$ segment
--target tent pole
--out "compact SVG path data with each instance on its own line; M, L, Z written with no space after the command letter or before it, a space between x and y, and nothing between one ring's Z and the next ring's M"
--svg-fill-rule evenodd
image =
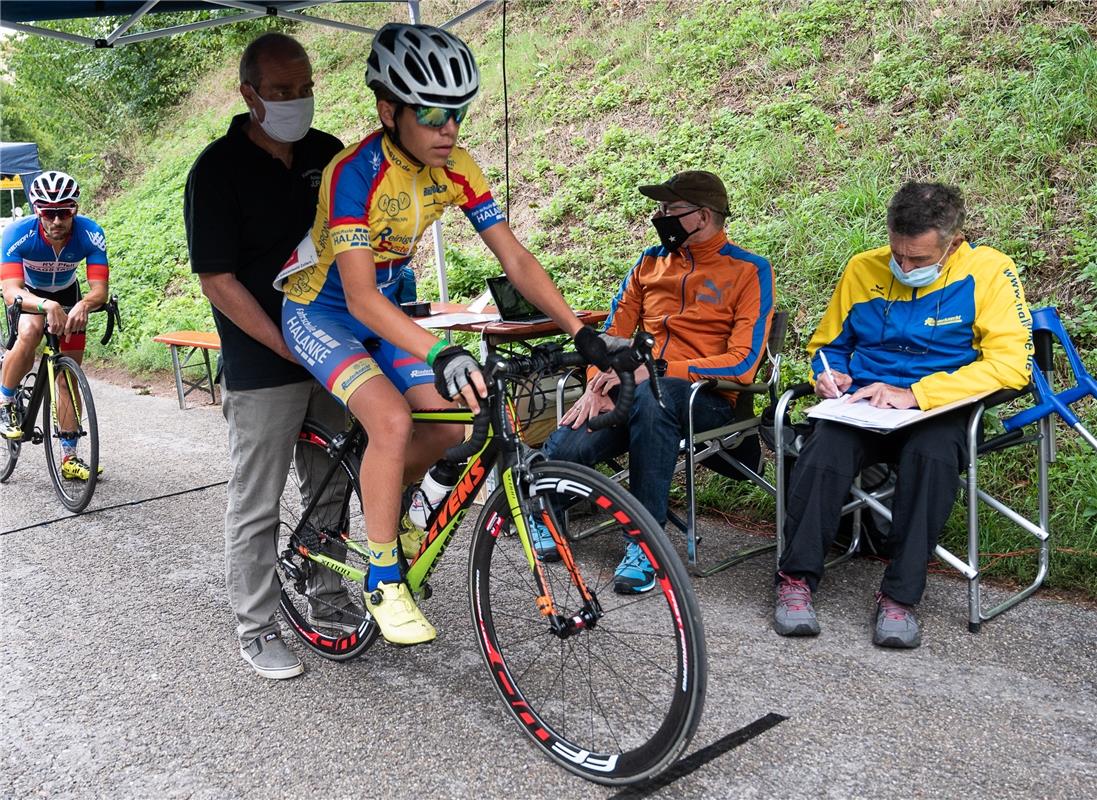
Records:
M144 4L126 20L107 36L105 41L108 46L113 46L116 41L128 30L150 11L152 8L158 4L159 0L147 0Z
M439 300L444 303L449 301L448 286L445 269L444 246L441 220L436 220L431 226L434 244L434 254L439 290ZM411 24L420 24L421 20L420 4L419 0L408 0L407 4ZM449 335L447 331L447 339Z

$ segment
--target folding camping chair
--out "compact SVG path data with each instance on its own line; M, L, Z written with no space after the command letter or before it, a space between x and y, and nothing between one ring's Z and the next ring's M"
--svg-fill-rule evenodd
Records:
M973 404L967 427L968 460L960 480L966 491L968 544L966 561L938 544L934 555L967 578L969 599L969 631L979 632L981 624L1026 599L1041 586L1048 572L1050 550L1048 468L1055 459L1053 413L1058 415L1096 450L1097 441L1069 407L1085 397L1097 398L1097 382L1088 372L1053 307L1032 310L1035 355L1030 386L1021 391L999 391ZM992 608L984 610L980 565L980 503L997 512L1038 540L1036 575L1031 583ZM1038 497L1038 520L1031 520L979 486L979 461L990 453L1031 444L1036 449L1035 469ZM827 564L828 568L853 556L860 548L862 529L860 514L868 508L890 521L891 513L886 503L894 493L893 486L867 492L855 480L850 499L843 507L842 514L854 514L853 536L848 549ZM776 458L777 558L781 555L786 517L787 460L792 454L788 445L789 427L777 424L774 434ZM1034 406L1002 420L1004 432L982 441L985 413L1026 394L1034 396ZM1053 392L1053 345L1057 339L1073 372L1074 385L1059 392ZM808 384L799 384L783 393L775 408L775 419L784 421L793 402L813 392ZM1034 426L1035 432L1025 432L1027 426Z
M671 509L667 519L687 536L687 567L693 575L707 577L750 557L772 549L776 546L771 543L746 548L704 569L698 564L697 551L701 538L697 535L696 486L695 472L699 465L736 480L748 480L772 495L776 494L776 486L765 478L759 439L761 418L754 410L754 397L768 393L771 405L776 402L781 370L782 352L787 331L788 312L778 311L774 315L766 347L766 355L769 371L764 381L746 384L731 381L707 380L694 382L691 387L686 438L682 440L680 454L674 473L685 471L686 515L684 519ZM694 405L699 394L705 391L734 391L739 393L735 418L727 425L712 430L696 431L694 421ZM570 381L582 374L572 370L561 377L557 385L557 424L563 415L566 389ZM627 481L628 469L614 459L607 463L614 471L613 480Z

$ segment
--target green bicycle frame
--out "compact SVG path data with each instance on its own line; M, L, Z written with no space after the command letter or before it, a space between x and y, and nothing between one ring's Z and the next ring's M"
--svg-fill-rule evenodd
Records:
M427 531L423 548L406 572L405 579L411 591L417 594L422 591L452 537L501 456L504 464L500 477L515 525L532 572L537 565L526 520L514 474L515 456L499 449L494 429L490 429L484 446L467 460L457 482L436 511ZM413 422L433 424L471 424L474 416L470 411L458 409L412 411ZM366 572L322 553L309 551L308 558L356 582L365 582ZM368 559L368 549L358 542L347 540L342 543L349 549ZM336 451L337 461L353 443L353 438ZM335 463L330 469L332 475L339 464Z

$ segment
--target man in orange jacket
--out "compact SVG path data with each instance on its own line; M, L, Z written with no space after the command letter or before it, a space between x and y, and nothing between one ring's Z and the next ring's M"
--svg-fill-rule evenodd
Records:
M630 490L661 526L666 524L669 489L687 419L691 382L715 378L750 383L763 357L774 308L774 274L768 261L730 242L723 227L729 213L726 189L719 178L708 171L685 171L660 184L639 186L639 192L659 203L652 221L662 244L645 250L623 281L613 303L604 331L627 339L642 329L655 337L656 368L663 373L664 409L659 406L649 391L638 391L628 424L591 433L585 423L613 407L609 392L619 383L616 374L591 368L585 392L562 419L562 425L547 441L543 451L550 458L592 465L628 451ZM654 588L654 571L638 545L630 543L615 573L615 592L634 595ZM695 421L701 431L726 424L734 418L735 397L703 392L694 404ZM548 530L534 523L534 546L540 558L551 561L559 557ZM648 378L643 367L636 374L637 383Z

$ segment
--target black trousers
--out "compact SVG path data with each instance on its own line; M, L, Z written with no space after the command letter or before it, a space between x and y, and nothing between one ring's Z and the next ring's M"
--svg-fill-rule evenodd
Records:
M823 574L826 554L838 530L840 513L854 479L865 466L886 462L897 466L897 484L892 506L892 558L885 570L880 590L897 602L912 605L919 602L925 589L927 565L957 497L959 469L966 460L966 426L970 410L962 409L937 416L922 423L885 435L834 422L820 421L810 435L792 471L788 490L784 548L779 565L780 572L806 580L814 593Z

